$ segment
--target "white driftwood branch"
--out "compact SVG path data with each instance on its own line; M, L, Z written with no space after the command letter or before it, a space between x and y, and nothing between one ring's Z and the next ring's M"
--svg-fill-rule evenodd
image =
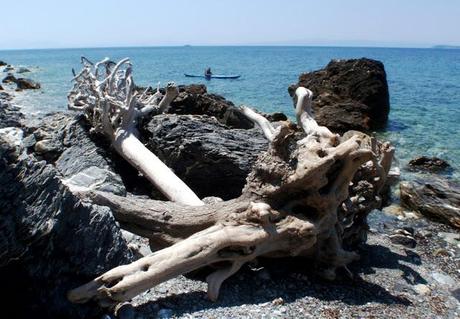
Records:
M257 113L250 108L246 106L240 106L240 111L249 119L255 124L259 126L262 129L263 133L267 140L272 141L273 141L274 138L276 134L276 130L272 125L265 117L260 114Z
M296 105L295 110L297 122L298 124L307 135L311 135L313 134L321 136L334 138L336 136L330 130L323 126L319 126L314 118L311 105L312 103L313 94L311 90L303 87L298 87L295 92L295 97Z
M94 131L102 133L109 137L115 149L132 165L137 169L161 191L169 200L189 205L204 205L192 190L138 140L136 127L139 119L153 111L163 112L177 95L178 91L174 83L168 83L165 96L161 99L159 91L152 97L146 98L144 94L141 99L137 98L137 93L134 89L134 83L132 75L132 65L127 57L116 64L107 58L94 64L86 58L82 58L83 70L73 78L75 85L68 95L69 109L83 111L92 125Z

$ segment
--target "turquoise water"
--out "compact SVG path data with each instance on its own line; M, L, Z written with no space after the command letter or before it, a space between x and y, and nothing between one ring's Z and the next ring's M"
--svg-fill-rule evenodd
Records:
M295 82L299 74L324 67L330 59L367 57L381 60L385 65L390 89L391 105L390 121L386 132L379 133L396 145L399 165L404 168L408 160L418 155L438 156L447 160L455 168L453 178L460 180L460 50L424 49L304 47L160 47L156 48L114 48L0 51L0 59L15 65L33 67L33 72L27 76L39 81L42 85L42 91L18 93L16 101L29 113L40 113L66 109L66 94L70 87L71 67L79 69L79 58L82 54L95 61L107 56L115 60L129 56L134 66L135 79L139 85L155 85L159 80L163 83L174 81L179 84L202 82L208 86L208 91L222 95L236 104L247 104L267 112L282 111L289 115L293 115L292 103L287 92L288 85ZM206 66L210 66L215 74L242 74L239 80L212 80L185 78L182 73L202 73Z

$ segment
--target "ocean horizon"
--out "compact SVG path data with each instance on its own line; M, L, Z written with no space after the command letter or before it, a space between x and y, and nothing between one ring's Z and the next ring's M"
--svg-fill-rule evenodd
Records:
M386 129L376 133L380 137L388 140L396 146L397 165L404 169L410 159L423 155L440 157L448 161L453 167L452 179L460 181L460 131L458 123L460 119L460 51L441 48L404 48L368 47L277 45L212 46L182 45L183 46L125 47L29 49L0 50L0 59L12 64L31 68L32 72L23 75L41 83L42 90L17 93L15 101L28 114L33 116L66 109L66 95L71 86L72 68L80 70L80 56L85 56L94 62L108 56L115 61L128 56L133 64L134 79L138 85L155 87L159 81L163 85L170 81L180 84L202 83L206 85L209 92L221 95L238 105L245 104L266 112L283 112L293 118L292 102L287 92L287 86L296 82L301 73L314 71L325 67L331 59L345 59L366 57L382 61L385 66L390 91L391 111ZM202 73L206 67L211 67L215 74L240 74L241 78L234 80L209 80L184 77L184 73Z

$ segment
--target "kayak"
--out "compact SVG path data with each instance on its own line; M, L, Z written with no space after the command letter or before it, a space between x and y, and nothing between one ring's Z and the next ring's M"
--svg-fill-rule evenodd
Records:
M217 75L213 74L209 77L208 77L204 75L199 75L187 74L183 74L187 77L203 78L210 79L208 78L225 79L237 79L242 75Z

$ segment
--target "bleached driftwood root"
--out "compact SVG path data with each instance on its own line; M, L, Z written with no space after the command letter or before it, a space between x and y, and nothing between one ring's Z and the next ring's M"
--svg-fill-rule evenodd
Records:
M164 248L131 264L114 268L85 285L70 291L67 297L74 302L84 302L96 298L103 306L128 300L155 285L174 277L208 265L218 268L207 277L209 299L216 300L223 281L237 271L245 263L258 257L304 256L311 258L323 276L334 279L336 269L344 267L358 257L357 253L343 249L343 239L357 232L353 227L353 221L366 215L360 201L349 195L350 185L356 173L366 175L372 189L371 200L377 199L388 172L394 150L388 145L379 143L362 133L352 134L342 137L333 134L326 128L317 125L310 113L311 94L305 88L298 88L295 101L298 123L303 133L292 122L285 122L276 128L250 109L242 108L243 112L263 129L265 135L271 142L268 150L261 154L248 178L241 197L228 201L193 207L186 204L126 197L100 192L82 192L78 194L83 200L110 207L115 217L125 228L150 239L152 246Z
M110 139L115 150L148 179L169 199L173 201L190 205L202 205L203 203L187 185L183 182L162 162L138 140L136 125L139 119L154 111L163 112L178 94L178 90L173 83L168 84L164 97L158 92L151 96L146 96L145 93L138 97L134 87L134 82L132 76L132 67L128 58L124 59L116 64L107 58L94 64L87 59L82 57L83 70L74 77L74 86L68 96L69 109L83 111L91 124L94 131L104 134Z

